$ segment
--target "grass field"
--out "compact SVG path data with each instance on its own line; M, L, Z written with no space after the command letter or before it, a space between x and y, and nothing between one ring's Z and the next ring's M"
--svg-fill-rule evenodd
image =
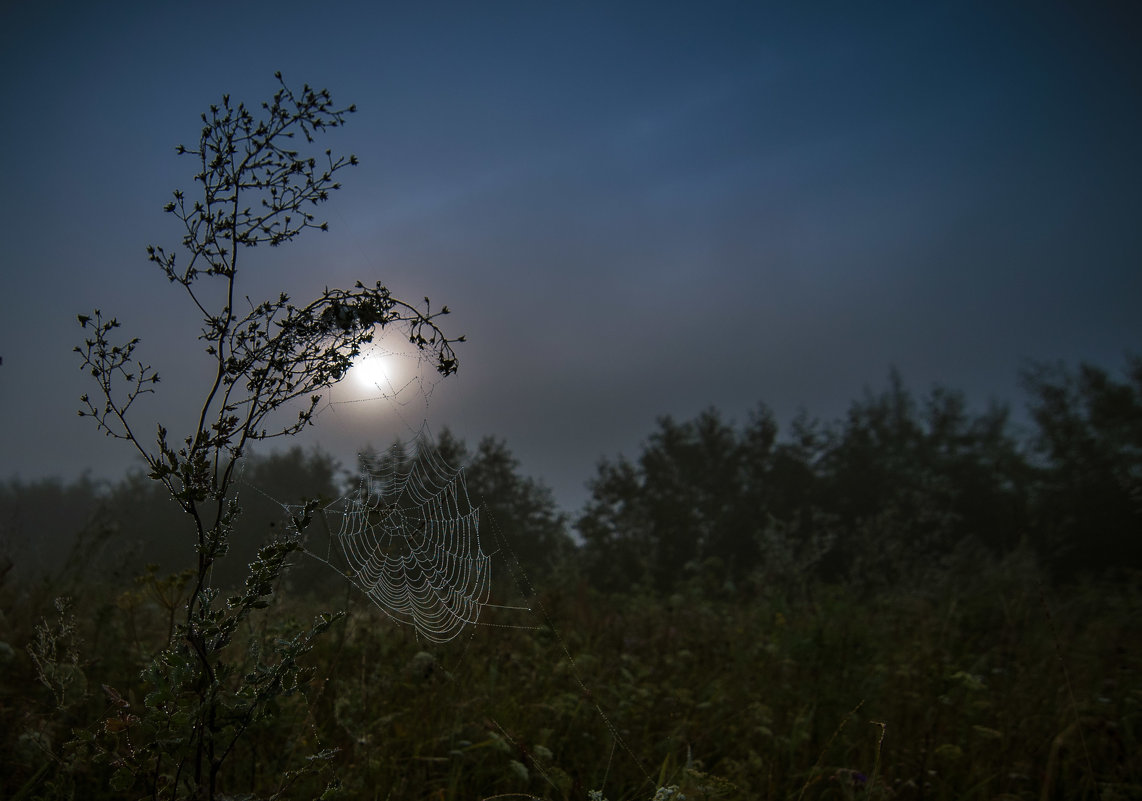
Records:
M1031 559L1016 555L998 563L951 566L918 586L872 591L847 585L722 588L696 577L666 597L640 591L604 596L571 572L540 581L530 614L486 609L481 623L448 644L429 646L353 593L322 599L285 588L263 621L229 646L236 666L277 638L290 637L322 609L346 609L303 659L307 670L294 691L284 694L230 757L220 787L232 798L459 799L515 798L586 799L593 789L609 800L653 798L658 787L675 787L687 799L819 798L980 799L1142 798L1142 594L1136 584L1077 584L1049 589ZM72 610L61 615L52 605L54 586L4 588L2 790L8 798L128 798L142 795L142 783L121 778L112 791L116 753L127 753L142 733L132 720L147 694L139 673L166 636L179 585L152 578L126 588L91 583L68 588ZM73 728L94 732L106 755L75 745Z

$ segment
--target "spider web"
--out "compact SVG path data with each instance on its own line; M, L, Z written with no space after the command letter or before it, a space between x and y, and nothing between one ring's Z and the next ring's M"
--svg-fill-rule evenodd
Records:
M479 509L469 501L462 470L446 464L423 428L407 446L395 445L380 455L362 454L358 488L333 506L340 506L341 526L334 538L347 564L345 575L377 606L397 623L413 626L420 637L439 644L454 639L467 624L476 624L490 594L491 560L482 548L479 533Z
M499 561L494 572L491 560L505 558L496 548L486 553L480 538L480 507L469 498L462 467L450 465L437 447L426 420L415 427L403 412L422 403L427 406L441 377L419 347L385 343L365 345L346 380L328 389L315 416L335 417L340 433L356 446L362 429L376 429L379 410L386 409L409 435L384 451L358 451L355 489L314 511L328 542L315 542L315 529L298 530L302 506L281 501L248 482L244 483L285 510L305 554L342 575L396 624L413 628L418 638L442 644L455 639L467 626L476 624L514 628L534 628L496 614L493 621L480 621L485 608L531 612L530 607L488 602L494 593L504 592L504 582L493 588L492 574L504 568ZM384 375L354 373L363 362L376 359L385 363Z

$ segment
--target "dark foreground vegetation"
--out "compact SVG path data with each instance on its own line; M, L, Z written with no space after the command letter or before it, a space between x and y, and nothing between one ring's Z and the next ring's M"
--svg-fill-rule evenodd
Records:
M495 602L530 605L532 613L486 608L479 624L445 645L431 645L393 624L339 577L297 553L280 554L296 566L250 597L260 605L219 649L210 693L218 718L201 724L194 705L204 690L180 688L177 640L191 591L185 517L142 475L114 484L11 481L0 487L0 514L7 550L0 593L0 796L11 798L182 798L177 767L197 725L215 726L215 742L233 746L213 757L218 798L473 799L494 798L617 799L810 798L988 799L1142 798L1142 559L1142 364L1134 360L1122 379L1090 366L1031 370L1026 378L1033 429L1019 434L999 406L975 415L958 394L940 389L917 401L894 376L885 392L855 401L845 419L828 425L798 419L784 436L764 409L739 427L710 412L683 423L663 419L637 459L604 462L592 483L591 500L572 525L542 486L523 476L504 443L486 439L473 452L445 433L438 445L451 460L467 462L469 492L485 504L484 537L500 544ZM327 457L295 451L249 460L239 486L244 511L212 579L227 595L240 592L287 521L272 500L340 495L347 480Z

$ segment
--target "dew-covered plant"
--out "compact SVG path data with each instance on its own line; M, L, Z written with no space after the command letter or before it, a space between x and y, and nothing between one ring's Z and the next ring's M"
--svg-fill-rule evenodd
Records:
M218 799L232 779L226 768L245 742L309 677L299 660L339 615L325 612L298 630L243 648L236 642L252 617L268 607L315 508L312 501L294 516L292 532L267 543L250 565L244 587L226 596L212 583L213 567L226 556L240 509L233 490L237 467L253 442L296 435L312 422L321 391L341 380L360 351L380 331L395 326L447 376L458 368L453 343L437 324L447 307L435 312L398 300L379 282L325 290L311 302L295 304L286 292L256 303L238 287L249 248L288 244L308 229L328 229L313 213L340 186L336 179L343 169L357 164L357 157L301 153L328 129L341 127L355 107L337 108L326 90L290 90L278 73L279 89L256 111L227 97L204 113L197 144L176 149L195 162L194 192L175 191L164 209L182 224L181 250L149 245L148 258L202 317L198 337L212 367L196 416L183 428L158 422L152 439L139 419L141 400L158 389L159 373L139 356L140 339L119 337L120 321L99 311L77 317L87 336L76 352L97 388L81 398L80 416L91 418L99 430L134 447L185 516L186 529L153 535L183 537L193 564L181 611L167 642L143 669L144 699L105 686L109 710L100 725L84 731L73 745L93 760L109 763L113 790L140 792L157 799ZM311 770L330 756L319 749L299 770ZM65 691L64 678L43 670L55 693ZM284 793L298 772L282 774L277 794Z
M63 711L77 703L86 691L86 678L82 668L80 650L82 643L77 634L72 599L65 597L55 599L56 619L49 622L45 617L35 627L35 637L26 649L33 663L36 677L52 694L55 706Z

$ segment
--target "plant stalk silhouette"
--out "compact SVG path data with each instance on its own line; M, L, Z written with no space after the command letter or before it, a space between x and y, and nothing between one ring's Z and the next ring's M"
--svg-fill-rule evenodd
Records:
M278 639L270 654L254 653L244 666L226 650L242 622L270 603L277 582L311 518L316 502L308 502L293 520L295 533L282 535L261 549L251 565L242 591L223 600L211 582L212 568L225 556L240 507L233 493L234 472L252 442L296 435L312 422L321 391L343 379L360 350L380 331L395 326L448 377L459 367L453 345L464 337L449 338L437 323L449 308L418 307L397 298L381 283L326 290L308 304L295 305L286 293L256 303L239 295L237 281L247 248L288 244L308 229L328 230L312 212L338 188L337 173L358 163L357 156L305 155L295 149L297 138L309 146L327 129L341 127L356 107L336 108L326 90L291 90L277 73L279 88L257 113L225 96L204 114L197 144L176 149L196 162L194 200L178 189L163 209L183 223L182 258L160 246L148 246L148 257L203 316L199 336L214 371L190 431L176 443L161 423L152 442L146 441L136 423L137 400L156 391L160 374L136 355L140 340L118 338L119 321L99 310L77 317L88 338L75 350L98 389L81 397L80 416L90 417L100 431L135 447L146 462L150 478L161 483L185 514L194 539L195 562L182 618L164 650L155 656L142 675L150 690L141 709L108 687L116 711L99 730L81 734L76 744L115 767L111 787L121 791L144 784L153 799L217 799L225 763L241 740L271 713L274 699L297 691L308 676L296 661L340 614L323 613L294 637ZM312 771L332 754L323 751L299 770L282 776L279 794L302 772ZM292 418L278 414L300 402L301 410Z

